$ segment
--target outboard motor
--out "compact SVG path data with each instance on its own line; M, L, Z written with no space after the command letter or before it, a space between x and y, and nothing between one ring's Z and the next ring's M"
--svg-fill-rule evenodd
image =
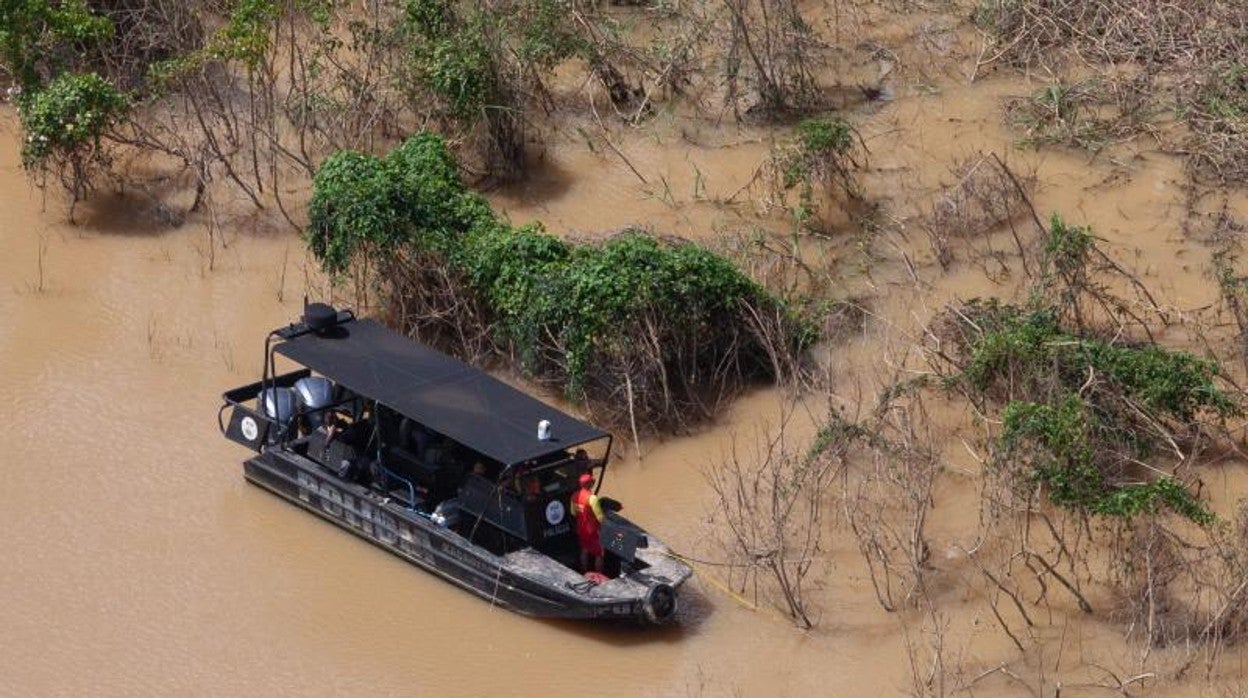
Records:
M334 388L333 384L329 379L319 376L308 376L297 381L294 385L294 389L297 396L301 413L307 414L308 426L312 428L320 427L324 420L324 413L322 409L332 404Z
M269 443L275 443L286 437L297 410L297 400L295 391L291 388L277 387L263 390L259 396L259 402L262 407L264 414L276 424L277 428L269 431Z

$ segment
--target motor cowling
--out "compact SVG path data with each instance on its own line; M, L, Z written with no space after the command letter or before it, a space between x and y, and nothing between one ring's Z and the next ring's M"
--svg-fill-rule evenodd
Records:
M326 378L319 376L309 376L296 381L294 388L302 413L307 415L308 425L313 428L321 425L324 417L322 409L332 404L334 388L333 383Z
M270 431L270 441L283 437L288 430L297 411L297 398L294 390L290 388L278 387L264 389L259 396L259 402L265 416L274 422L277 428Z

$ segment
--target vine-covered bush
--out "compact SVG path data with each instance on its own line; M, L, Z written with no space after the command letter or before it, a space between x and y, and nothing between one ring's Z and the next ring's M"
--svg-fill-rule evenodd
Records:
M852 126L839 117L816 117L803 120L798 124L789 140L778 147L772 157L772 163L781 193L798 188L798 202L793 212L798 224L809 224L818 212L814 197L816 185L821 186L828 198L840 193L850 199L859 199L862 195L853 171L858 167L857 136Z
M95 14L84 0L68 0L56 3L45 0L0 0L0 61L14 77L23 91L29 93L41 90L45 82L72 66L85 46L107 40L113 35L114 26L108 19Z
M393 202L395 185L383 161L370 155L347 151L342 151L327 158L315 175L313 194L309 204L309 224L307 239L310 249L321 261L326 271L337 275L345 272L353 261L363 254L383 254L404 241L405 228L400 226Z
M1228 417L1239 412L1239 403L1215 382L1220 370L1215 362L1155 345L1117 344L1103 339L1082 337L1059 326L1053 308L1027 309L992 301L971 301L958 309L960 370L951 380L986 400L1004 403L998 461L1009 468L1024 463L1033 481L1043 482L1052 502L1088 513L1128 517L1164 505L1202 524L1212 520L1204 506L1175 479L1140 473L1137 461L1154 455L1172 439L1190 435L1200 419Z
M362 256L378 261L394 254L405 245L415 245L448 255L460 245L460 237L472 228L494 222L493 212L483 199L463 186L454 159L440 137L425 133L408 139L385 158L344 150L327 157L314 177L306 240L310 248L330 274L341 274Z
M25 135L22 152L24 166L31 170L52 155L66 156L82 147L98 147L101 135L126 109L127 100L116 88L98 75L93 73L82 75L65 73L55 78L45 89L23 97L19 105L21 121Z
M1203 525L1212 521L1212 514L1178 479L1144 462L1162 452L1180 455L1198 450L1223 419L1241 413L1241 401L1221 384L1218 363L1142 340L1128 340L1127 322L1148 333L1138 314L1108 292L1096 272L1125 273L1099 249L1091 229L1067 224L1055 215L1042 248L1043 257L1024 307L989 299L969 301L944 314L933 331L942 338L940 354L950 370L946 384L963 392L985 411L999 406L1002 425L994 463L1006 472L1020 475L1025 490L1040 482L1051 501L1082 513L1129 518L1165 507ZM1120 325L1107 325L1116 316Z
M732 324L743 302L767 302L766 294L730 263L693 244L667 244L642 231L627 231L600 244L573 246L533 225L518 229L498 225L468 238L451 259L473 293L485 300L496 320L497 335L516 349L526 367L539 372L546 366L560 365L575 392L580 389L595 360L602 360L604 355L630 351L639 322L658 318L666 331L669 325L688 335L715 336L718 321Z
M466 188L441 138L420 133L383 158L345 152L329 158L315 176L307 243L327 271L339 275L359 263L376 271L394 306L409 309L397 319L411 329L431 324L462 336L467 325L480 324L471 334L487 334L496 348L513 357L531 374L563 385L570 398L617 405L624 391L643 422L655 424L703 417L722 392L752 376L776 372L776 352L798 353L818 337L777 300L723 258L693 244L662 241L643 231L628 231L597 244L572 245L533 225L515 228L497 219L484 199ZM446 337L424 337L445 344Z

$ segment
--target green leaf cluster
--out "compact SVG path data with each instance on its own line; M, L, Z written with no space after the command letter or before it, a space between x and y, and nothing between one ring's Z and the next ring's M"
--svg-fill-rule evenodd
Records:
M19 104L20 118L25 135L22 150L23 165L28 169L36 168L49 157L58 155L65 156L84 146L97 146L102 133L124 113L128 105L126 97L105 79L94 73L83 74L63 73L52 80L46 88L30 94L24 94Z
M1129 518L1144 513L1155 513L1163 506L1201 525L1211 524L1216 518L1201 501L1174 478L1161 476L1147 482L1115 484L1107 481L1104 470L1097 463L1099 444L1113 438L1089 404L1072 392L1053 405L1018 401L1010 402L1004 410L1001 440L1006 457L1015 457L1030 449L1032 479L1043 483L1050 499L1060 506L1099 515Z
M1002 389L1012 381L1017 392L1045 393L1053 383L1077 388L1091 375L1112 385L1115 390L1174 420L1189 421L1205 410L1222 417L1237 414L1240 405L1213 381L1221 373L1217 362L1155 345L1119 345L1101 339L1077 337L1061 328L1051 307L1029 311L993 300L968 302L965 313L982 331L970 348L970 357L959 377L966 380L979 392Z
M499 65L487 42L485 18L476 15L464 21L459 17L453 4L447 0L407 0L405 7L405 27L411 37L411 66L418 80L443 99L456 117L470 123L479 118L486 107L499 105Z
M1148 420L1183 425L1202 415L1225 417L1240 413L1240 403L1214 382L1220 371L1216 362L1154 345L1121 345L1100 339L1075 336L1059 326L1054 308L1027 310L993 300L968 302L961 313L977 330L962 371L955 379L964 381L979 395L1023 396L1027 399L1010 399L1004 409L1000 443L1003 458L1027 461L1034 479L1045 483L1049 497L1058 505L1095 514L1129 516L1163 505L1202 524L1212 519L1210 513L1179 483L1163 476L1144 483L1127 482L1116 475L1125 472L1125 461L1149 456L1160 445L1160 437L1147 426Z
M1091 254L1095 248L1095 240L1090 227L1066 224L1058 213L1051 216L1049 232L1044 248L1046 265L1058 274L1073 274L1082 272L1087 266Z
M573 23L574 9L570 0L519 0L506 20L516 38L516 52L521 62L548 70L572 56L579 55L590 58L591 44Z
M523 348L534 348L544 333L552 333L563 347L574 392L598 353L627 351L642 317L658 317L666 325L694 335L713 332L715 322L733 322L741 302L757 300L764 296L759 287L729 262L696 245L667 245L645 232L633 231L598 245L581 245L558 255L559 242L551 238L541 248L555 252L533 257L528 272L496 278L488 290L490 297L524 298L525 306L509 303L497 309L504 312L504 331Z
M237 0L224 27L213 35L206 48L207 55L213 58L238 60L251 69L257 68L269 52L271 45L273 24L281 15L281 10L273 0Z
M328 273L342 274L362 256L391 255L404 246L414 245L448 255L458 244L461 236L476 227L494 223L493 213L486 202L462 184L455 161L440 137L425 132L410 138L384 158L343 150L328 157L314 176L312 197L309 203L310 224L306 232L307 243Z
M657 321L662 336L718 336L725 328L742 324L741 303L779 303L728 261L696 245L667 243L639 230L625 233L599 244L572 245L533 225L515 228L500 221L480 196L468 190L459 178L456 166L440 137L420 133L384 158L343 151L327 159L315 176L307 243L327 271L339 275L362 257L381 260L402 252L429 256L453 270L467 292L487 310L495 340L513 348L531 371L548 371L555 365L575 396L596 359L629 351L642 322Z
M824 170L827 162L846 156L854 145L853 127L838 117L817 117L804 120L796 127L792 142L782 157L782 167L785 188L789 189L804 181L806 188Z
M630 231L597 245L571 245L533 226L517 229L499 226L480 229L453 259L477 295L486 299L501 339L514 346L529 369L536 370L551 360L544 350L551 344L562 348L562 361L571 393L576 394L594 361L602 356L627 352L645 319L657 319L662 334L715 335L723 326L737 323L742 302L770 302L764 291L725 259L693 244L669 244L641 231Z
M587 54L590 44L574 21L573 9L568 0L510 0L490 11L460 11L450 0L406 0L404 7L404 28L411 41L411 67L417 80L443 99L454 116L469 123L475 122L486 109L513 106L504 93L505 76L535 77L537 71L548 71L569 57Z
M46 78L55 76L66 69L86 46L111 39L114 31L113 24L106 18L96 15L84 0L64 0L58 3L45 0L0 0L0 59L5 67L16 79L24 92L29 93L40 91Z

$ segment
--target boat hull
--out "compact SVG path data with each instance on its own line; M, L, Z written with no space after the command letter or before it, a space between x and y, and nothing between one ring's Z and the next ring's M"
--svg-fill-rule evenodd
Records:
M596 588L586 582L570 583L567 572L552 574L548 565L525 565L521 557L496 555L398 502L357 484L343 480L306 458L281 450L268 450L244 462L246 480L480 597L492 604L529 616L574 619L614 619L661 623L674 615L675 589L685 578L655 580L644 576L615 585L617 593L606 592L607 586ZM654 612L654 587L665 587L673 607ZM541 555L529 549L527 558L534 559Z

